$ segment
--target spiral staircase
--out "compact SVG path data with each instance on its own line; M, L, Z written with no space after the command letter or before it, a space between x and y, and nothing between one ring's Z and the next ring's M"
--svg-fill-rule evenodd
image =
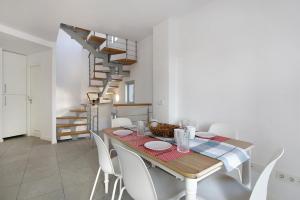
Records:
M85 49L89 52L88 58L89 60L89 88L87 94L88 98L91 104L111 103L115 90L119 87L119 83L122 82L123 78L130 76L130 71L124 69L124 66L135 64L137 61L137 42L126 39L119 38L112 35L100 33L82 28L68 25L66 24L60 24L60 28L66 32L69 36L77 42ZM90 120L87 113L87 106L85 105L75 109L71 109L68 116L61 116L57 117L57 137L58 139L63 136L76 136L89 133Z

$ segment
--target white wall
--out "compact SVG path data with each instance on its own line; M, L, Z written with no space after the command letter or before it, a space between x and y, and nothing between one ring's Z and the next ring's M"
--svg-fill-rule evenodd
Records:
M134 80L135 82L135 102L138 103L152 103L152 83L153 77L152 79L153 67L153 36L151 35L138 42L137 47L137 55L138 59L137 63L130 66L130 77L123 79L126 81L130 80ZM125 101L125 93L124 82L121 86L119 91L120 95L120 102L124 103Z
M2 127L2 109L3 101L2 103L3 99L2 97L3 91L3 81L2 83L3 75L2 77L3 72L2 69L3 71L2 62L3 64L2 59L2 48L0 48L0 76L1 74L0 79L0 92L1 90L0 94L1 98L0 99L0 106L1 104L0 111L0 142L3 142L2 135L2 131L3 133L2 129L3 125Z
M40 98L41 102L40 107L40 115L39 126L41 129L41 135L39 136L42 139L51 141L52 139L52 135L55 130L54 128L53 130L53 122L54 124L53 117L54 113L53 112L53 105L52 101L53 101L52 95L53 87L53 77L52 73L53 67L53 52L54 51L50 50L44 52L28 55L27 59L27 63L28 67L38 65L40 66L41 74L41 79L40 77L41 83L41 91Z
M69 35L60 29L59 31L56 44L56 114L61 115L65 113L72 107L80 105L81 101L81 80L83 76L88 76L88 74L82 74L82 53L83 51L82 46L75 41L71 39Z
M281 146L285 147L286 153L276 168L286 173L300 177L299 169L300 163L297 159L300 148L298 144L300 128L300 108L299 103L300 95L299 90L300 58L298 54L300 50L300 19L299 14L300 2L291 0L286 1L280 0L272 1L246 0L242 1L234 0L227 1L212 1L205 6L192 13L176 19L178 28L177 36L168 31L168 21L154 27L154 104L158 103L155 99L162 99L161 95L169 90L170 82L165 78L166 72L164 66L169 64L165 61L172 57L165 52L171 51L165 41L171 38L169 43L179 43L175 50L177 60L175 65L176 71L175 75L177 82L176 90L177 94L169 95L169 99L173 98L177 99L175 115L177 120L188 119L196 121L201 130L207 130L209 124L216 121L230 123L238 128L242 139L252 141L255 145L253 157L256 164L263 165L270 158L273 152ZM282 184L273 180L271 184L271 194L273 199L294 199L300 195L296 185ZM159 111L154 113L156 118L172 120ZM163 74L155 73L162 68ZM165 102L167 106L171 100Z

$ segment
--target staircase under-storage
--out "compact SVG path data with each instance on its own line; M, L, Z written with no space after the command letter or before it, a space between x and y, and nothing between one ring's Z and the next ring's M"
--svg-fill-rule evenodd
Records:
M131 65L137 62L137 41L132 41L107 34L98 33L85 29L64 24L60 24L60 28L66 32L73 39L79 43L85 49L89 52L89 73L86 75L89 76L89 89L87 94L90 104L111 103L115 90L119 87L119 83L123 80L123 77L128 77L131 71L123 69L125 65ZM57 117L57 135L58 139L63 136L75 136L83 134L89 134L92 119L86 105L77 109L70 110L70 113L75 113L75 114L68 116ZM83 128L78 131L78 127Z

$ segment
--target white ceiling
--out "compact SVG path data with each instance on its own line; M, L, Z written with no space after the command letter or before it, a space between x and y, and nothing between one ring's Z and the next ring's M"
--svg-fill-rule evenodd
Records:
M0 32L0 47L4 49L5 50L20 53L25 55L29 55L35 53L51 49L48 47L44 46L25 40L9 35L5 33Z
M64 23L90 29L99 32L112 34L117 36L134 40L138 40L142 39L151 33L152 27L168 17L173 16L181 15L198 7L209 0L0 0L0 24L8 26L28 33L50 41L55 41L60 23Z

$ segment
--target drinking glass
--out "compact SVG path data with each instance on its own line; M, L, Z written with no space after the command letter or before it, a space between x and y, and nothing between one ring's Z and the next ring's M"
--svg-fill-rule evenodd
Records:
M189 139L192 139L192 141L195 137L196 132L196 128L193 126L189 126L191 125L187 126L186 125L186 129L189 133Z
M137 124L137 136L144 136L145 127L144 122L145 121L138 121Z
M176 129L174 130L175 140L177 144L177 151L182 153L186 153L189 152L189 131L187 131L183 129Z

